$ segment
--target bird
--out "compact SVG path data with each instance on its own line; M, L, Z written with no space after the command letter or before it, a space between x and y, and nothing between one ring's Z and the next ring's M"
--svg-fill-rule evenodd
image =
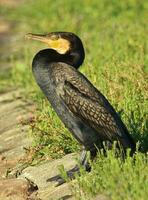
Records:
M104 148L103 145L105 142L111 146L116 140L122 148L124 152L128 149L131 149L132 155L135 151L136 146L134 141L127 128L116 111L106 98L84 75L78 70L85 58L85 51L80 37L71 32L51 32L47 34L37 34L29 33L25 36L29 39L37 40L47 44L48 48L40 50L34 57L32 63L32 71L37 83L58 116L77 141L82 145L82 152L80 156L80 162L84 168L88 171L90 170L90 166L87 155L88 151L90 155L90 160L94 160L99 149Z

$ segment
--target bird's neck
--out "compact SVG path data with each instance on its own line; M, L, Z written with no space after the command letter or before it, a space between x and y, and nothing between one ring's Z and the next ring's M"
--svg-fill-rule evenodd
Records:
M54 50L50 49L46 49L42 50L36 54L33 60L33 68L40 67L45 67L50 65L48 64L55 62L55 63L58 62L62 62L70 65L77 69L83 62L84 58L84 54L81 55L81 53L75 52L73 52L65 54L60 54Z

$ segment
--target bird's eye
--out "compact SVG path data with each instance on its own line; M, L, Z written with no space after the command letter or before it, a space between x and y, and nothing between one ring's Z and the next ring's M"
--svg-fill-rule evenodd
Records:
M60 37L57 35L52 35L51 38L52 40L56 40Z

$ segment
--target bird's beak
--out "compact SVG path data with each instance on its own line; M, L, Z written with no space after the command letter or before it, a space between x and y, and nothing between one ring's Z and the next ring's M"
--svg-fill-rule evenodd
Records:
M49 41L50 39L46 37L46 35L35 34L29 33L25 35L25 38L28 39L37 40L45 43L49 43Z
M49 34L45 35L42 35L29 33L24 36L28 39L31 39L40 41L45 43L48 44L49 48L56 50L57 52L61 54L65 54L68 50L69 52L70 46L70 42L67 40L63 38L59 38L55 40L55 39L53 40Z

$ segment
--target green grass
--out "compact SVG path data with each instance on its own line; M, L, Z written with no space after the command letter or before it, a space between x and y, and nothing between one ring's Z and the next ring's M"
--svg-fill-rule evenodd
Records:
M2 76L0 90L4 90L9 81L9 86L14 86L24 89L23 95L25 99L29 98L36 105L36 109L33 120L30 124L30 131L34 139L31 149L33 149L32 162L36 162L36 160L60 157L68 153L78 151L80 147L70 134L64 127L37 86L31 72L31 61L35 53L40 50L47 47L37 42L24 40L24 35L29 32L40 33L45 33L53 31L71 31L76 33L82 38L86 51L86 58L81 70L92 82L110 101L118 112L120 112L122 118L136 142L140 143L143 152L147 151L148 147L148 124L147 115L148 111L147 106L147 91L148 53L147 55L148 45L148 28L147 24L148 14L148 2L145 0L140 1L136 0L125 0L120 1L116 0L111 1L107 0L93 1L87 0L83 1L65 0L58 0L54 2L50 0L35 1L28 1L14 9L5 6L0 7L1 12L6 19L17 23L16 34L21 36L19 41L20 46L13 56L12 54L9 59L14 68L8 73ZM135 159L135 163L133 165L133 159L129 157L123 163L109 152L106 158L101 154L97 161L93 166L93 171L89 174L83 172L75 187L77 198L91 199L91 195L95 195L98 193L104 193L112 199L147 199L146 182L148 171L144 154L138 152Z
M72 184L72 190L76 198L82 200L90 200L94 197L100 194L104 195L107 199L120 200L146 200L148 193L147 186L148 188L148 169L146 157L142 154L138 153L135 155L134 160L128 155L124 163L120 158L116 158L113 151L108 151L106 157L101 153L98 154L98 158L96 162L92 164L92 169L91 173L87 173L81 170L81 176L77 176L76 182Z

